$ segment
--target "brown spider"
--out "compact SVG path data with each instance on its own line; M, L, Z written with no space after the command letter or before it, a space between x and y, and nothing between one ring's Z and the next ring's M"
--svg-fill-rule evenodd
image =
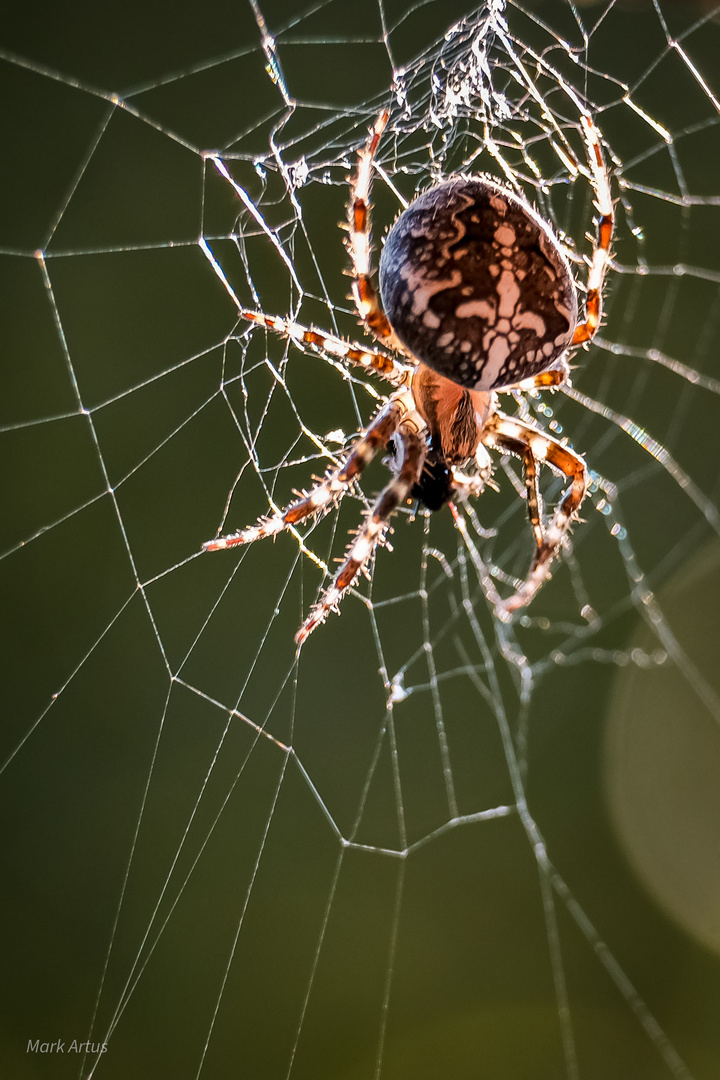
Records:
M600 322L602 289L613 232L613 205L597 129L588 114L580 115L598 213L597 237L589 264L584 320L578 322L578 289L566 256L551 229L526 200L488 176L451 178L420 195L401 213L385 240L380 259L380 301L371 280L370 193L374 155L390 114L383 112L372 128L351 183L348 248L353 268L352 295L361 320L382 345L402 355L402 360L278 317L239 307L241 317L320 352L364 366L397 387L359 438L345 461L284 510L261 519L254 525L203 544L203 550L214 551L250 543L325 512L341 498L377 452L393 441L392 478L366 516L334 578L314 606L295 638L300 644L323 621L368 564L386 533L391 515L408 498L417 497L433 510L442 506L455 492L462 498L482 492L492 468L486 447L515 455L524 461L528 509L537 548L527 577L512 595L496 604L497 615L506 621L511 611L529 604L546 578L587 491L588 475L584 461L566 444L521 419L504 415L497 407L497 392L557 387L567 380L566 350L591 340ZM548 524L542 521L537 465L544 462L571 482Z

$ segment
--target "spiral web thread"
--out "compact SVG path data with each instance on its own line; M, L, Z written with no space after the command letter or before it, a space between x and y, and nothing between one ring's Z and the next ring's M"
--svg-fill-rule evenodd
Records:
M181 1058L189 1075L247 1075L401 1075L407 935L430 934L414 946L427 958L493 937L483 916L456 928L406 913L418 858L454 835L479 836L507 821L524 884L534 879L535 946L543 952L558 1075L589 1076L574 956L629 1021L627 1063L641 1041L649 1076L711 1076L699 1055L692 1064L618 943L605 939L603 909L578 896L532 806L537 743L582 720L591 706L567 688L570 672L677 667L717 724L720 708L716 693L664 614L655 591L720 531L716 454L720 260L704 239L717 233L720 198L707 165L718 153L717 12L666 12L657 5L642 13L648 30L625 74L610 64L627 16L613 5L529 10L495 0L442 29L435 4L391 9L376 0L356 20L329 3L283 19L252 1L241 47L116 93L8 51L3 64L54 98L98 106L71 175L31 243L5 245L5 260L34 301L47 349L36 370L31 331L17 333L31 360L7 400L3 434L20 467L6 522L3 568L37 675L19 688L18 726L2 767L9 799L28 800L58 746L73 747L95 781L65 761L66 799L84 821L118 798L120 826L94 858L111 883L83 962L84 990L69 1019L54 1005L47 1016L91 1042L78 1057L77 1075L112 1075L137 1052L140 1014L188 983ZM305 649L296 652L292 635L385 474L380 465L322 522L228 556L200 554L201 542L282 505L341 455L384 398L382 382L237 319L236 304L362 341L347 293L346 262L338 230L356 152L379 109L393 107L374 178L375 240L417 191L452 172L492 171L526 195L558 231L582 281L592 248L594 201L579 118L587 109L603 135L618 220L603 327L562 391L503 403L584 452L594 481L572 544L536 602L510 626L494 621L487 601L526 572L531 540L516 462L497 461L497 491L464 508L457 520L407 507L372 569ZM242 61L251 90L220 144L192 140L204 122L190 116L194 90ZM338 938L337 921L359 921L367 899L361 864L383 879L384 907L368 933L375 974L354 978L354 949ZM351 106L310 96L312 66L331 69L338 42L372 58L372 94L359 67L346 70ZM147 136L163 176L134 175L123 138L142 156ZM460 1002L447 988L436 1016L481 1007L483 972L474 967L481 989ZM653 631L651 647L627 647L632 614ZM477 856L462 850L458 890L471 864L483 866L482 838ZM151 190L159 225L133 214ZM469 1056L483 1060L483 1035L466 1033ZM303 852L316 846L321 860L302 877ZM114 739L127 755L127 776L115 770ZM543 480L548 506L563 489L550 475ZM75 895L60 874L47 898ZM153 1048L154 1069L170 1069L171 1053ZM128 217L112 232L121 188ZM521 999L527 990L520 974L510 983Z

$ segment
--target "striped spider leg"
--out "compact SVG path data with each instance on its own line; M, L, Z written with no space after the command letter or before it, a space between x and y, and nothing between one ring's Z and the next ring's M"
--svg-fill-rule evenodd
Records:
M343 561L332 582L315 605L296 636L297 643L304 642L315 627L323 622L330 611L336 610L344 593L367 566L385 533L392 514L407 497L420 476L426 455L426 441L419 435L425 424L414 410L410 393L400 389L385 403L366 430L356 441L344 464L328 471L323 479L282 511L262 518L254 525L239 531L207 542L202 546L204 551L216 551L247 544L278 533L313 516L323 515L339 501L374 456L395 436L401 449L394 467L395 475L378 497L350 545Z
M529 604L551 572L551 565L556 555L566 542L570 527L576 518L587 491L589 480L587 468L583 459L562 442L522 421L496 412L487 422L482 438L484 445L522 458L526 486L528 512L535 540L535 554L527 577L514 594L496 605L496 612L504 622L511 612ZM538 467L543 462L572 482L571 486L556 508L548 525L542 525L542 504L538 486Z
M325 590L296 635L297 644L302 644L316 627L324 622L330 611L339 611L339 603L344 593L367 567L379 543L383 541L392 515L410 494L420 477L426 454L426 442L413 421L404 421L399 424L397 431L398 454L392 479L381 492L349 546L331 585Z
M600 324L602 313L602 290L610 254L614 225L614 211L609 179L603 156L599 134L592 120L587 114L582 114L581 122L588 149L590 169L595 197L595 204L599 214L596 239L590 261L586 288L585 311L585 320L575 327L572 345L585 344L593 338Z
M223 270L206 241L201 240L201 249L236 307L239 317L255 326L261 326L300 346L308 346L311 350L339 360L346 360L380 376L395 386L405 385L408 374L412 369L412 365L385 352L354 342L349 342L330 333L305 326L295 320L276 315L269 315L259 310L244 307L240 302Z
M358 152L358 160L356 172L351 182L351 193L348 208L348 235L347 246L352 266L352 296L359 316L369 331L385 346L404 352L403 348L383 310L372 279L370 212L371 208L370 198L374 157L389 118L389 113L386 109L379 116L371 129L366 144Z
M315 515L324 515L345 493L348 488L381 448L387 444L399 427L403 413L402 401L393 396L380 410L365 432L359 437L345 462L337 468L328 470L325 476L314 485L309 492L299 493L300 497L283 510L263 517L256 524L233 533L218 537L203 544L203 551L217 551L247 544L269 536L274 536L285 529Z
M311 350L341 360L346 360L371 372L380 376L395 386L405 386L408 374L412 369L410 365L384 352L352 342L313 328L308 328L297 322L275 315L267 315L259 311L239 307L239 314L243 319L255 325L260 325L297 344L309 346Z

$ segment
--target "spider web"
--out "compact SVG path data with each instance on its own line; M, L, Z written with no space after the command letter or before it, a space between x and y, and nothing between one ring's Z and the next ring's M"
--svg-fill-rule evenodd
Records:
M291 5L249 2L203 12L157 3L117 13L111 31L90 8L71 34L54 10L38 29L17 12L5 35L4 352L4 766L4 1062L6 1075L256 1077L711 1077L717 1074L720 987L717 624L720 578L717 458L720 247L718 9L688 4L484 6L399 0ZM503 402L584 452L594 481L570 547L531 608L506 627L494 620L486 595L524 576L532 550L517 463L497 459L496 484L454 524L449 513L406 508L371 570L298 654L292 637L386 472L381 461L323 522L232 553L200 554L201 543L283 504L339 456L382 399L382 384L240 321L233 300L358 340L340 231L355 154L378 111L391 101L394 115L378 155L373 198L376 239L415 192L454 171L490 171L518 187L554 226L583 280L595 226L578 112L588 106L604 138L618 218L604 324L563 392ZM549 506L563 489L548 475L542 487Z

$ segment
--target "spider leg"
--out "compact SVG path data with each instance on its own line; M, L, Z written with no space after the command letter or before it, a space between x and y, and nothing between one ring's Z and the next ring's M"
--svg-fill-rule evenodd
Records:
M597 331L602 315L602 289L610 253L614 224L614 212L609 180L603 156L598 133L589 115L582 115L581 120L588 149L590 168L599 216L596 238L588 274L585 308L585 321L577 325L574 334L572 344L577 345L590 341Z
M366 144L359 152L356 172L351 183L351 192L348 207L348 238L347 245L353 268L352 296L359 315L368 329L382 344L400 351L404 351L380 305L379 298L371 280L370 192L372 183L372 172L374 155L389 118L387 109L380 115L371 129Z
M519 420L496 413L488 422L482 438L484 444L522 457L526 476L528 510L535 539L536 551L527 578L514 594L502 602L498 609L499 616L506 620L510 612L530 603L542 584L550 575L551 563L564 543L586 493L589 481L587 469L583 459L561 442ZM538 464L544 462L571 480L571 487L556 508L552 519L547 527L543 527L540 495L537 482Z
M273 536L315 514L325 514L345 492L349 486L376 454L396 432L407 410L402 399L393 396L382 408L366 430L355 443L352 450L343 465L330 471L310 491L281 511L262 518L255 524L232 534L218 537L203 544L202 551L216 551L251 543L264 537Z
M559 361L556 361L555 366L546 371L540 373L507 388L509 390L519 390L524 392L545 389L553 389L569 382L570 369L566 360L563 356Z
M317 626L321 624L332 610L336 610L344 593L353 583L359 574L367 565L386 532L391 515L407 497L419 479L426 455L426 441L416 430L416 424L404 421L399 427L399 440L402 456L393 478L380 494L351 543L345 557L330 586L325 590L296 635L297 644L302 644Z
M307 328L297 322L250 309L240 308L239 313L242 318L249 322L266 327L279 335L298 343L306 344L314 351L324 353L342 360L347 360L379 375L396 386L404 385L411 367L376 349L369 349L359 344L348 342L342 339L311 328Z

